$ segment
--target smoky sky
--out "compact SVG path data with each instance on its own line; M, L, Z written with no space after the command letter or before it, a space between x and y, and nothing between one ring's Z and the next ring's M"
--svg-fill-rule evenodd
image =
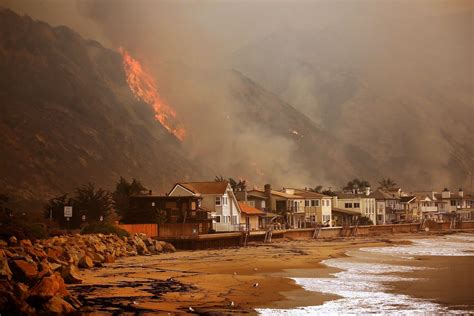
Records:
M472 101L473 79L472 45L473 1L348 1L184 1L114 0L24 1L0 0L0 4L55 25L64 24L114 50L121 46L153 70L164 95L174 107L191 132L184 145L194 159L204 160L210 154L216 157L212 163L216 173L253 178L257 185L269 180L281 185L312 186L319 184L338 187L344 177L361 176L375 182L379 176L389 176L408 186L421 187L425 183L413 181L422 173L435 186L468 183L467 175L474 169L471 122L474 118ZM273 135L262 125L248 126L237 118L239 104L229 89L234 79L229 74L234 68L311 119L315 126L349 144L358 146L380 164L380 173L371 175L357 174L357 170L338 179L327 175L324 169L312 174L308 167L294 164L292 155L297 145L292 139ZM458 140L469 155L459 158L444 134ZM454 178L452 168L460 169Z

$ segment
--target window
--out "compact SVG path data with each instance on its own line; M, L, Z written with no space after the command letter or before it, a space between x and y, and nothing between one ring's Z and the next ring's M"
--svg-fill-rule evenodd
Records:
M155 202L153 202L151 204L153 208L155 206Z
M305 200L305 207L309 207L310 205L310 200Z
M222 205L225 206L228 204L228 197L227 196L223 196L222 199Z
M213 220L217 223L220 223L220 216L213 216Z
M216 206L220 206L221 204L221 197L216 197L215 200L215 204Z
M456 201L455 200L451 200L451 206L456 206Z
M345 208L352 208L352 203L345 203Z
M354 208L359 208L360 207L360 203L354 203Z
M311 200L311 206L319 206L319 200Z
M261 207L264 208L266 207L266 202L267 201L263 200L261 202Z

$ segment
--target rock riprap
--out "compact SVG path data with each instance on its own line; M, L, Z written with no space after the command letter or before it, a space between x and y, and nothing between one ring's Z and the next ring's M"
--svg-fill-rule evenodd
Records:
M66 284L77 284L82 282L80 275L80 269L89 269L113 262L120 257L140 255L149 255L175 251L174 246L163 241L156 241L143 234L136 234L130 237L121 238L115 235L92 234L88 235L77 235L59 236L33 242L29 240L17 240L14 236L7 241L0 243L0 312L29 315L42 314L64 314L71 313L80 308L81 304L66 288Z

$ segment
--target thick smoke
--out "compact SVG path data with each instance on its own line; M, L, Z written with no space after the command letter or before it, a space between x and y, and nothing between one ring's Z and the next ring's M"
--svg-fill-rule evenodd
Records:
M162 94L177 111L189 130L189 136L183 145L195 159L211 165L217 174L248 178L260 185L267 180L279 185L312 186L323 184L339 187L346 178L359 176L375 182L382 176L394 178L402 185L414 189L433 185L433 189L451 185L469 186L474 165L473 130L473 85L472 38L473 14L472 1L339 1L256 1L131 1L73 0L60 2L12 1L0 0L3 4L54 24L65 24L78 30L82 35L96 39L113 49L123 46L155 72ZM254 123L242 113L242 100L238 98L242 85L236 84L233 69L237 70L306 115L313 124L339 141L356 147L370 156L377 171L367 174L346 166L346 162L337 155L330 161L300 164L294 153L301 155L296 139L275 134L267 128L268 122ZM332 163L334 169L340 169L342 174L338 177L321 167ZM349 160L356 160L359 154L349 153Z

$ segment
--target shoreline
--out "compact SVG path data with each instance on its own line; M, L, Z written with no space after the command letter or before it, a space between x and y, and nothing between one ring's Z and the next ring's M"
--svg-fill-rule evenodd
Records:
M447 235L451 232L431 232L425 233L370 237L359 237L341 240L275 240L272 244L251 243L248 247L189 251L181 251L153 256L143 256L122 258L102 268L81 272L81 278L85 281L80 285L72 285L67 288L79 295L85 306L80 312L111 312L121 308L125 311L151 313L212 313L216 314L241 313L257 314L256 309L261 308L289 309L299 307L317 305L340 298L336 295L309 291L296 284L291 278L300 277L332 277L329 275L342 270L325 266L321 262L326 259L346 257L346 251L369 247L380 247L411 244L407 239L427 238ZM153 284L157 284L160 289L159 294L150 290ZM404 288L395 286L392 290L397 293L405 292Z
M70 290L78 295L84 303L91 306L80 310L85 312L97 310L105 312L122 307L135 311L150 312L184 312L188 311L221 313L230 312L241 312L256 314L255 308L290 308L320 304L339 297L335 295L306 291L294 282L291 277L308 275L326 277L338 270L324 266L321 262L326 259L344 257L347 250L365 247L385 246L400 242L398 235L394 240L385 238L368 238L362 237L343 241L282 240L269 244L252 244L245 248L235 248L212 250L183 251L155 256L121 258L113 264L108 264L103 268L80 272L84 284L68 286ZM168 280L178 281L182 290L186 284L192 287L179 292L174 288L165 289L158 297L152 297L147 289L153 283L162 283ZM110 299L114 304L99 305Z

